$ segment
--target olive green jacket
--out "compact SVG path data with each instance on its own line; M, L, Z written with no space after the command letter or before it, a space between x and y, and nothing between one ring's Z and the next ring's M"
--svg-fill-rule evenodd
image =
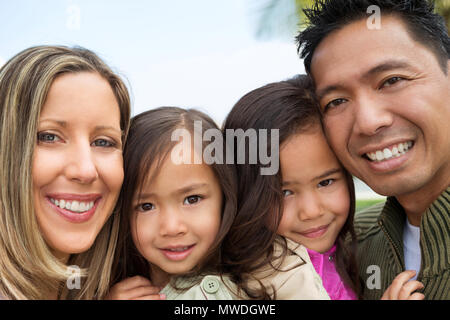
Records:
M363 297L367 299L379 299L397 275L405 270L403 243L403 230L406 220L404 209L394 197L388 197L386 202L374 206L356 214L355 219L355 229L358 239L358 261ZM435 200L423 214L420 225L421 267L417 280L424 284L423 293L426 299L432 300L439 299L450 299L450 186Z

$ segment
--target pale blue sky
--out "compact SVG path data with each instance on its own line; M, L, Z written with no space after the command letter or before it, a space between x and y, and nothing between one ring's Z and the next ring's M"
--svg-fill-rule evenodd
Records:
M0 0L0 22L0 65L22 50L31 46L44 44L77 45L93 50L126 79L132 94L134 115L149 109L165 105L197 108L207 113L220 125L237 100L251 90L270 82L279 81L304 72L303 64L297 55L293 37L286 35L280 38L268 40L256 39L258 13L267 0L129 0L18 0L12 1ZM362 191L370 190L358 182L357 188ZM282 25L284 21L272 21L274 26Z
M174 105L184 107L196 107L209 114L220 124L235 102L248 91L270 82L285 79L303 71L303 65L296 53L294 41L290 37L274 40L255 39L258 11L264 4L265 0L149 0L133 0L129 1L109 0L25 0L7 1L1 0L0 20L2 24L0 31L0 64L20 51L33 45L48 44L79 45L95 51L111 66L129 81L133 98L133 114L164 105Z

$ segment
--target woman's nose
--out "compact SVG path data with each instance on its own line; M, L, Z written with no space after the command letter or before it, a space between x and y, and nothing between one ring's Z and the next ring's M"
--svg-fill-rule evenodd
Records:
M70 151L68 155L68 161L65 172L68 179L80 183L85 184L89 184L98 179L98 172L92 148L88 142L84 143L78 143L71 146Z

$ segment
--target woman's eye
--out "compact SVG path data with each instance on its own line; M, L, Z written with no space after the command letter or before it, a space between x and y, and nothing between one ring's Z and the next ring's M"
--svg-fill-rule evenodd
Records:
M331 185L334 181L334 179L328 179L324 180L320 182L319 182L318 186L321 187L325 187Z
M57 141L61 139L56 135L51 133L41 132L42 133L38 133L38 137L37 137L39 142L41 142L52 143Z
M329 110L328 109L336 107L346 102L348 100L341 98L337 99L335 99L330 102L329 103L325 105L324 110L325 111Z
M155 206L151 203L145 203L138 205L138 210L141 211L149 211L155 209Z
M282 193L283 191L283 196L286 197L293 194L293 192L289 190L283 190Z
M104 139L98 139L93 142L93 144L94 146L99 147L114 147L116 144L114 142Z
M388 87L393 85L398 82L402 80L404 80L404 78L396 76L397 77L392 77L388 79L384 82L383 83L381 87Z
M201 199L201 197L197 195L193 195L195 196L189 196L185 198L183 203L187 205L195 204L199 202Z

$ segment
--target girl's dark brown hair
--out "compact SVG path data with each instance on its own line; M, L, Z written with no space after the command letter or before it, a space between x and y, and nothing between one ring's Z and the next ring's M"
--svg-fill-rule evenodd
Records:
M202 112L192 109L187 110L176 107L162 107L139 114L132 118L128 138L124 150L124 172L125 176L118 204L122 214L118 245L113 270L113 276L112 285L128 277L138 275L149 277L150 264L141 256L133 242L130 231L133 226L131 219L133 211L133 197L139 193L144 183L154 178L165 160L170 156L170 152L178 142L170 140L175 129L186 129L194 136L194 121L200 121L202 125L201 137L207 129L216 129L220 131L212 119ZM214 163L209 165L218 179L223 195L222 211L220 228L213 244L203 259L189 275L195 275L205 272L211 273L218 272L221 258L220 246L233 221L236 211L236 177L233 167L225 164ZM203 140L203 149L207 143ZM149 176L150 171L155 173Z
M256 270L275 261L276 257L273 250L274 241L279 240L284 244L283 257L288 253L286 241L276 234L282 216L283 206L282 182L280 170L276 175L260 175L261 163L249 164L248 158L249 148L247 144L246 149L246 164L235 165L238 178L238 202L237 213L233 224L222 245L224 270L230 274L231 278L250 298L259 299L270 299L269 295L260 281L260 289L249 288L248 281ZM291 79L266 85L250 92L241 98L235 105L227 117L222 128L224 132L228 129L256 129L267 129L268 135L272 129L279 129L279 147L293 135L310 130L321 123L320 116L316 101L312 93L312 86L310 78L305 75L299 75ZM350 208L348 218L337 238L336 267L343 280L353 289L358 292L356 285L358 279L355 256L356 252L356 237L353 228L353 221L355 206L354 184L351 175L345 171L350 197ZM267 139L267 152L271 152L270 135ZM237 148L235 143L235 164L236 160ZM349 237L349 245L344 241ZM274 265L274 272L278 268Z

